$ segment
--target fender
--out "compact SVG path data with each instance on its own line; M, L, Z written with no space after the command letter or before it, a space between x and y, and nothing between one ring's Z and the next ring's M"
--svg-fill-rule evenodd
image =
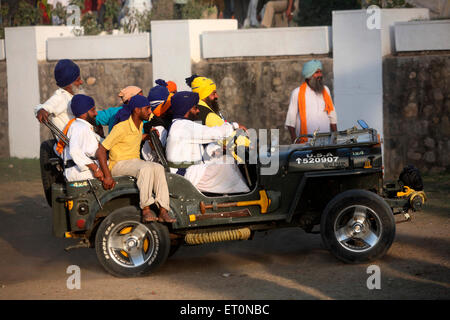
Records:
M104 208L105 204L116 198L126 195L138 195L139 191L135 182L135 178L131 177L121 177L116 179L117 184L112 190L108 190L100 189L97 184L94 186L97 197L104 211L109 215L111 212ZM98 212L102 210L98 202L94 200L90 205L89 216L86 221L86 229L91 229L97 216Z
M344 170L340 170L324 172L320 171L314 172L307 172L305 173L297 186L296 192L294 198L291 203L289 209L288 215L286 217L286 222L291 223L294 213L295 215L295 210L302 195L308 179L327 177L347 176L354 175L369 175L375 173L380 173L382 169L376 168L366 169L350 171Z

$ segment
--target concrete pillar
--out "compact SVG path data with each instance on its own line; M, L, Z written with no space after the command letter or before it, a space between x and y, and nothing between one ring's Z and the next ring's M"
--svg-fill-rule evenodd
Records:
M365 10L337 11L333 12L332 32L333 36L333 62L334 84L334 97L338 119L338 129L345 129L355 125L358 119L363 119L383 136L383 96L382 73L382 59L384 55L390 54L394 51L393 27L395 22L416 19L428 19L428 9L382 9L377 12L369 12Z
M204 19L198 20L180 20L158 21L151 21L151 39L153 79L161 79L174 81L177 85L178 91L191 90L185 83L185 78L191 76L191 63L200 61L202 57L201 46L201 34L206 31L237 30L237 20L229 19L216 19L212 20Z
M46 60L46 41L49 37L70 36L72 27L36 26L38 27L21 27L5 28L5 48L7 69L8 95L8 118L9 134L10 156L21 158L38 158L40 142L39 124L34 115L33 109L35 105L40 103L38 68L38 60Z

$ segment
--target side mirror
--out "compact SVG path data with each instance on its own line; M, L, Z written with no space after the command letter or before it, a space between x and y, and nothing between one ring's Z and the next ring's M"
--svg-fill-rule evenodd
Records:
M369 127L365 121L363 120L357 120L357 122L361 127L363 129L369 129Z

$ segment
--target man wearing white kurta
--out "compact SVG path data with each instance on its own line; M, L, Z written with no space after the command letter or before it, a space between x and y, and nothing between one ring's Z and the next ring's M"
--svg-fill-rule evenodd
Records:
M226 124L220 126L210 127L191 121L199 111L197 107L198 99L198 94L193 92L179 92L172 97L172 111L174 115L174 119L167 139L166 156L169 162L179 167L177 168L171 168L171 172L176 172L184 175L198 190L206 192L223 194L249 192L250 191L233 159L222 155L222 149L216 143L231 135L233 131L233 127Z
M53 123L62 131L71 118L75 118L70 107L70 102L74 94L80 92L79 88L83 82L80 77L80 68L73 61L66 59L62 60L59 60L54 69L54 75L58 88L50 98L45 102L34 107L34 112L39 122L47 121L50 116Z
M96 152L101 141L101 137L94 132L94 128L96 112L94 100L90 97L83 95L75 95L72 100L71 105L74 115L77 117L70 127L67 133L69 144L64 148L63 157L65 164L65 168L64 175L68 181L72 181L85 180L95 178L102 180L103 176L102 170L100 170L98 162L95 158Z
M337 131L337 116L331 99L329 87L323 85L322 64L317 60L313 60L306 63L303 68L302 74L306 81L303 84L292 91L288 110L285 123L286 128L289 130L293 143L299 135L308 134L312 134L317 130L321 132ZM304 108L302 111L302 102ZM304 138L302 142L307 141Z

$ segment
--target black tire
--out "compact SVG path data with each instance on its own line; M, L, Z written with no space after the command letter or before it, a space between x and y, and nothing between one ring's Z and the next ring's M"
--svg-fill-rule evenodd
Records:
M381 258L389 249L395 237L395 221L390 207L381 197L374 193L364 190L350 190L342 193L333 198L326 207L321 218L321 234L322 240L326 248L337 258L347 263L363 263Z
M170 257L174 255L178 250L181 246L183 244L179 243L176 243L171 245L168 257Z
M146 223L141 223L141 211L137 208L133 206L127 206L114 211L103 220L97 231L95 239L95 246L98 259L101 265L111 274L117 277L133 277L142 276L150 273L155 270L165 262L168 256L170 248L170 241L169 232L166 226L156 222Z
M40 147L40 162L41 178L46 199L50 207L52 206L52 183L64 183L64 177L62 172L58 170L55 166L50 163L50 159L55 158L60 159L55 153L53 149L54 144L57 143L55 139L43 141ZM62 161L60 161L60 165L62 166Z

